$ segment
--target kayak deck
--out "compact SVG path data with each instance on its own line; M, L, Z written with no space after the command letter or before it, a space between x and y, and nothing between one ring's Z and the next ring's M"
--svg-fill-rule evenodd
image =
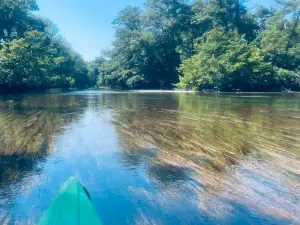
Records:
M70 177L62 187L60 191L52 204L45 213L38 223L38 225L74 225L100 225L102 224L99 219L97 214L90 201L88 194L83 187L78 181L75 177Z

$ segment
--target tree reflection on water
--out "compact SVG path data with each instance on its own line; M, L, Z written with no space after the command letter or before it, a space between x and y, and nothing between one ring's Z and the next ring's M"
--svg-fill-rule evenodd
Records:
M16 191L29 193L33 192L50 201L53 196L40 190L51 190L59 186L55 177L59 175L62 182L65 178L64 174L74 173L89 184L89 189L95 199L93 203L106 224L128 221L132 223L166 224L189 223L222 224L258 223L276 224L289 223L298 224L300 216L300 170L300 101L297 94L282 95L274 94L252 95L176 93L92 92L87 91L63 94L36 94L5 96L0 102L0 204L6 213L11 211L8 205L14 206L18 203ZM37 204L38 200L32 200L35 194L28 198L23 194L22 203L28 207L32 207L32 214L39 215L36 208L28 203ZM118 206L124 209L118 218L108 216L119 210ZM14 215L5 215L1 216L9 221ZM57 158L58 162L50 161L50 157ZM46 164L52 170L48 171L44 168ZM100 204L108 204L107 209ZM43 189L36 187L44 184ZM40 179L47 177L47 182ZM24 220L29 218L20 216Z
M173 94L165 99L159 100L163 95L153 97L125 96L110 99L110 107L117 109L114 118L114 123L124 147L123 155L127 158L127 163L135 164L138 160L132 160L132 155L147 165L149 175L153 180L170 189L173 195L185 196L185 192L194 193L193 197L199 195L194 201L201 210L205 211L212 217L225 210L229 213L233 210L230 202L239 208L243 204L272 216L280 216L291 221L299 216L299 204L291 199L299 199L300 182L295 176L299 178L300 158L299 149L300 145L299 120L297 119L299 103L298 99L286 102L282 99L270 98L259 98L255 99L213 96ZM266 191L264 185L269 181L268 197L274 201L264 201L265 196L260 193ZM285 189L282 184L289 184L289 189ZM215 202L215 206L211 206L211 202ZM285 110L293 107L294 110ZM172 186L173 181L178 182ZM244 201L239 206L239 201ZM152 149L156 149L154 154Z
M0 122L0 176L1 196L9 197L16 193L10 188L10 184L20 182L32 173L39 173L38 164L42 162L46 157L54 153L53 139L57 135L70 123L78 119L84 108L78 108L77 101L75 96L64 98L58 95L32 95L22 96L16 95L5 101L1 101Z

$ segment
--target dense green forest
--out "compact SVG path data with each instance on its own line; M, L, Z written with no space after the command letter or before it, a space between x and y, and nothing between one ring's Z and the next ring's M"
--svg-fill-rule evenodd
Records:
M0 89L15 89L20 90L36 88L65 87L84 87L89 83L88 72L86 64L79 54L72 50L68 43L61 37L56 26L50 21L36 15L35 11L39 10L35 0L0 0Z
M147 0L143 8L129 6L121 11L117 17L112 23L115 31L115 39L112 49L104 52L92 62L85 62L60 35L56 26L50 21L36 15L38 8L35 0L0 0L0 89L17 89L63 87L79 87L94 86L127 89L169 89L174 88L191 90L240 91L267 91L300 90L300 0L277 0L276 5L272 8L259 7L249 10L245 1L241 0Z
M115 39L112 50L104 54L95 61L92 67L94 73L98 75L98 86L135 89L142 88L166 89L176 87L180 89L199 90L231 91L235 90L248 91L265 91L300 90L300 0L278 0L273 8L257 7L249 11L246 2L241 0L198 0L194 1L176 0L147 0L144 9L130 6L122 10L113 22L115 33Z

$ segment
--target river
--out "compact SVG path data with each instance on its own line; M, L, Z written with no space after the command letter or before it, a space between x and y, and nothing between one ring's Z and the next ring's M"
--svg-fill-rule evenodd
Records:
M210 94L175 92L120 92L91 90L83 91L60 91L54 90L36 94L0 95L0 224L35 224L49 206L60 187L69 176L76 176L89 191L92 203L104 224L300 224L300 94L295 93L239 94Z

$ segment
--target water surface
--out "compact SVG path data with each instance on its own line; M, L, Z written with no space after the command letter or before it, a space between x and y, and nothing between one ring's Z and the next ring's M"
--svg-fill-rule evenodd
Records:
M123 92L89 91L66 92L53 91L38 94L0 95L0 224L35 224L52 201L60 187L69 176L76 176L90 192L93 204L104 224L300 224L300 94L211 94L164 92Z

